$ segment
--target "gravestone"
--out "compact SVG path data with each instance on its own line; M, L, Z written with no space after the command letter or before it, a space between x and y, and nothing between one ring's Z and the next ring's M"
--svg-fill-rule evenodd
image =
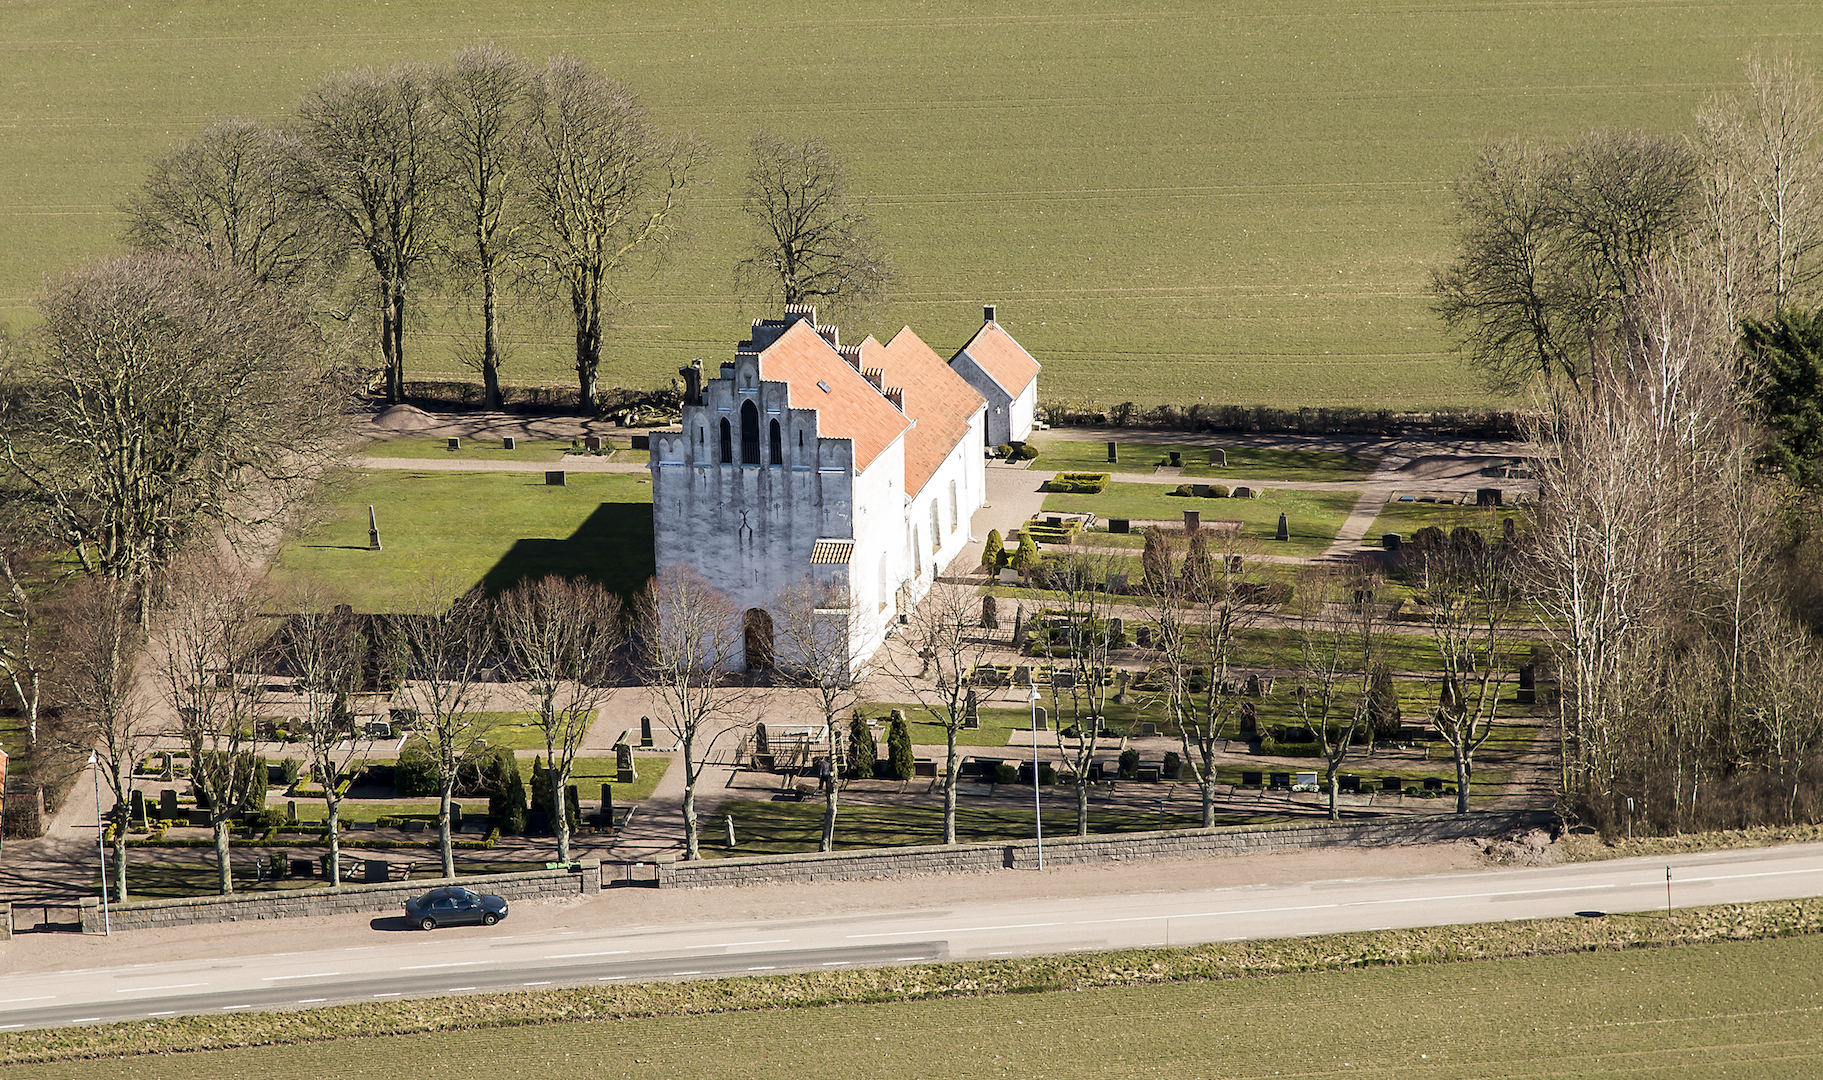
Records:
M458 437L449 437L447 440L447 449L450 451L458 451L461 447L461 439Z
M1232 489L1231 494L1231 498L1242 499L1250 499L1255 496L1252 488L1245 486L1239 486Z
M1144 648L1150 648L1152 644L1152 637L1153 631L1151 626L1147 625L1140 625L1136 630L1136 640L1139 647Z
M585 450L591 453L598 453L601 449L601 440L599 436L593 435L587 435L584 439L584 446Z
M175 820L178 815L178 792L173 789L163 789L160 793L160 805L159 812L161 820Z
M512 451L516 449L516 438L511 436L503 437L503 450Z
M1536 670L1534 664L1521 665L1519 672L1519 684L1517 692L1517 701L1521 704L1536 704Z
M964 719L964 730L979 730L978 701L976 693L972 688L966 691Z
M624 742L615 745L617 776L616 783L631 784L636 778L636 774L631 746Z
M1127 695L1130 678L1130 672L1125 669L1121 669L1117 672L1115 700L1117 704L1126 704Z
M1360 776L1353 774L1342 774L1339 778L1339 790L1344 793L1358 793L1360 788Z
M1443 782L1441 778L1433 776L1423 778L1423 790L1427 792L1441 792L1443 786Z
M1288 790L1291 785L1291 772L1269 772L1270 787L1274 790Z
M1501 488L1478 488L1476 492L1476 506L1503 506L1503 492Z
M650 451L650 436L646 434L637 434L630 436L630 449L637 451Z
M1035 731L1048 731L1048 713L1045 707L1041 706L1035 706L1033 710L1033 722Z
M1383 776L1381 779L1381 788L1383 792L1396 793L1401 792L1403 787L1403 781L1401 778L1392 776Z
M1276 532L1276 539L1279 541L1289 541L1289 531L1288 522L1286 514L1281 513L1278 520Z
M1048 516L1046 519L1046 526L1051 529L1061 529L1063 526L1063 520L1061 516Z
M600 807L601 821L604 826L611 828L613 824L613 794L612 785L604 782L600 787Z
M1243 702L1240 708L1239 731L1244 736L1251 736L1257 733L1257 711L1252 702Z
M384 883L388 881L390 876L390 863L385 860L371 860L365 860L364 875L364 882L369 883Z
M1243 557L1239 555L1230 555L1228 558L1228 572L1231 574L1239 574L1243 572Z
M1227 464L1225 449L1213 448L1208 451L1208 466L1215 467L1225 468Z
M295 878L313 877L315 872L315 861L307 858L290 858L287 876Z
M998 580L1001 585L1018 585L1020 582L1020 574L1018 570L1011 568L1000 568L998 575Z
M1124 620L1119 617L1112 617L1108 621L1109 648L1121 648L1125 646Z
M1155 737L1157 733L1155 722L1148 721L1140 723L1140 735L1143 737Z
M654 744L652 722L649 716L642 716L640 727L640 744L642 748L652 748Z
M1027 634L1022 606L1016 609L1012 644L1016 652L1022 650L1026 642Z
M297 810L297 806L295 800L288 800L286 804L286 816L289 823L294 824L298 821Z
M1390 552L1396 552L1401 549L1402 541L1402 535L1399 533L1388 533L1383 535L1382 540L1383 549Z
M545 473L545 480L546 486L566 486L566 475L564 470L547 470Z
M1111 534L1128 534L1130 531L1130 519L1118 518L1109 518L1108 531Z
M130 819L135 822L143 822L145 818L145 802L143 792L138 789L132 789L130 795Z
M1183 513L1183 525L1186 533L1194 533L1200 530L1200 511L1186 509Z
M986 629L997 630L999 626L996 597L990 594L982 597L981 614L981 626Z
M1263 772L1256 770L1242 770L1240 786L1247 787L1258 787L1262 786Z
M1199 483L1193 485L1193 492L1196 497L1205 498L1210 497L1210 484Z
M1013 686L1018 687L1031 687L1031 667L1022 665L1015 667L1013 674Z
M382 546L377 527L377 519L374 506L370 504L368 508L370 520L369 541L369 550L377 551L382 550Z
M1245 685L1245 695L1257 698L1261 696L1261 682L1260 677L1256 674L1252 674L1247 677Z
M1107 449L1107 461L1111 464L1118 462L1117 442L1110 441L1106 443Z
M1181 451L1169 451L1169 456L1170 466L1174 468L1181 468L1182 464L1182 456Z
M1504 541L1510 544L1516 541L1516 523L1515 519L1510 517L1503 520L1502 527Z

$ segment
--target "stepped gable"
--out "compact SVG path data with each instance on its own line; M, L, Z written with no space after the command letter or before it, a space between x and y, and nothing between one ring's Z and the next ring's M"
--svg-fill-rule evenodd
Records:
M1016 399L1038 376L1042 366L990 317L973 337L960 351L952 362L965 354L1011 398Z
M905 492L915 496L968 435L972 419L986 406L986 400L908 327L902 328L887 345L879 348L880 358L869 360L882 368L889 397L897 389L899 406L915 425L907 438L905 454Z
M854 445L854 468L862 471L912 427L911 422L826 340L808 319L795 320L762 348L759 357L761 379L788 383L791 407L818 410L817 432L820 437L851 439Z

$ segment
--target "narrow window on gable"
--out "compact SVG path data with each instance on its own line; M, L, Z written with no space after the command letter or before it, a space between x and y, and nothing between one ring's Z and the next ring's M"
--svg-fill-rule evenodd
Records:
M724 418L720 420L720 462L725 463L732 463L733 459L732 452L731 426L728 419Z
M887 609L892 592L889 574L888 555L882 552L879 563L878 578L878 609L883 612Z
M954 532L959 524L959 508L958 489L956 480L952 479L949 483L948 491L949 495L950 531Z
M942 544L939 511L939 506L937 500L933 498L929 510L930 524L932 539L932 549L934 553L940 550Z
M741 424L742 464L760 465L760 441L758 411L754 403L749 400L743 403L741 410Z
M778 420L771 420L770 424L769 439L769 464L773 466L779 466L783 464L782 458L781 431Z

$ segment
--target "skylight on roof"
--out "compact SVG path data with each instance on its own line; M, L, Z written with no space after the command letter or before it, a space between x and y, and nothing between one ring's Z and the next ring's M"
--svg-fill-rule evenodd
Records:
M823 392L827 393L831 392L830 388L826 381L820 380L816 384Z

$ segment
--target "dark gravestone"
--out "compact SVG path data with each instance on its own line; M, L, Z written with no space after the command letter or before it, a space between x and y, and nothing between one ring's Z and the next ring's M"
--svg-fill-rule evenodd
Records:
M611 784L603 783L600 787L600 806L601 820L604 826L612 827L613 817L613 790Z
M1210 484L1193 484L1193 492L1196 497L1206 498L1210 497Z
M1061 529L1063 526L1063 519L1059 516L1047 516L1046 521L1047 527L1053 529Z
M1346 793L1358 793L1360 786L1360 776L1352 774L1342 774L1339 778L1339 791Z
M1117 443L1110 440L1107 444L1107 459L1108 463L1118 463L1118 456Z
M642 716L640 728L640 744L642 748L650 748L654 747L654 741L651 720L649 716Z
M632 748L624 742L615 745L617 776L616 782L624 784L631 784L637 778L633 762Z
M1476 506L1503 506L1503 493L1501 488L1478 488L1476 492Z
M1289 541L1289 530L1287 516L1283 513L1280 514L1276 531L1276 539L1279 541Z
M1208 465L1214 467L1225 468L1227 465L1225 450L1221 449L1210 449L1208 452Z
M1517 692L1517 701L1521 704L1536 704L1536 670L1534 665L1528 664L1520 666L1519 673L1519 686Z
M1261 771L1253 770L1241 770L1241 777L1240 786L1247 787L1258 787L1262 785L1263 774Z
M1034 706L1032 717L1035 731L1048 731L1048 711L1042 706Z
M516 449L516 437L507 436L503 438L503 450L512 451Z
M314 877L316 864L314 860L306 858L290 858L289 863L289 876L295 878Z
M1231 497L1238 499L1251 499L1255 496L1252 488L1245 486L1238 486L1231 490Z
M1183 511L1183 518L1184 530L1188 533L1194 533L1200 530L1200 511L1192 510Z
M1258 698L1262 696L1261 683L1260 677L1256 674L1250 674L1247 678L1245 684L1245 692L1246 696Z
M1157 733L1155 722L1142 722L1140 725L1140 735L1143 737L1154 737Z
M935 778L937 774L936 762L931 759L914 759L914 778Z
M1117 518L1109 518L1108 531L1111 534L1128 534L1130 531L1129 519Z
M178 813L178 793L173 789L162 789L160 793L160 805L159 812L161 820L176 820Z
M146 808L143 791L134 788L131 792L130 805L130 820L135 823L144 823L146 815Z
M1169 451L1169 459L1171 467L1177 468L1182 466L1182 455L1180 451Z
M646 434L637 434L630 436L631 449L637 451L650 451L650 436Z
M369 883L384 883L388 881L390 876L390 863L385 860L366 860L364 870L364 882Z
M1270 781L1270 787L1274 790L1288 790L1291 785L1291 774L1287 772L1273 772L1269 773Z
M460 449L462 440L458 437L449 437L447 440L447 449L451 451L456 451Z
M1389 533L1383 535L1382 540L1383 549L1390 552L1395 552L1400 551L1403 539L1401 534L1397 533Z
M1403 785L1403 781L1400 777L1387 776L1381 777L1381 787L1384 792L1396 793L1402 791Z
M585 450L592 453L599 452L601 448L601 440L599 436L593 435L587 435L584 439L584 446Z
M996 597L990 594L982 597L981 618L981 626L986 629L997 630L999 626Z
M1131 674L1126 669L1122 669L1117 672L1115 701L1120 704L1126 704L1128 687L1130 682Z
M1505 518L1502 523L1503 535L1503 539L1508 543L1513 543L1516 539L1516 522L1514 518Z
M566 473L562 470L547 470L545 473L545 481L547 486L566 486Z
M1150 648L1152 644L1152 639L1153 631L1151 626L1147 625L1140 625L1136 630L1136 641L1140 648Z
M1108 643L1110 648L1121 648L1125 646L1125 637L1124 620L1118 616L1108 619Z
M978 700L976 693L972 688L966 691L964 719L964 730L974 730L979 729Z
M1427 792L1440 792L1443 786L1443 782L1441 778L1432 776L1423 778L1423 790Z
M1022 665L1014 668L1012 680L1015 687L1031 687L1031 667Z

